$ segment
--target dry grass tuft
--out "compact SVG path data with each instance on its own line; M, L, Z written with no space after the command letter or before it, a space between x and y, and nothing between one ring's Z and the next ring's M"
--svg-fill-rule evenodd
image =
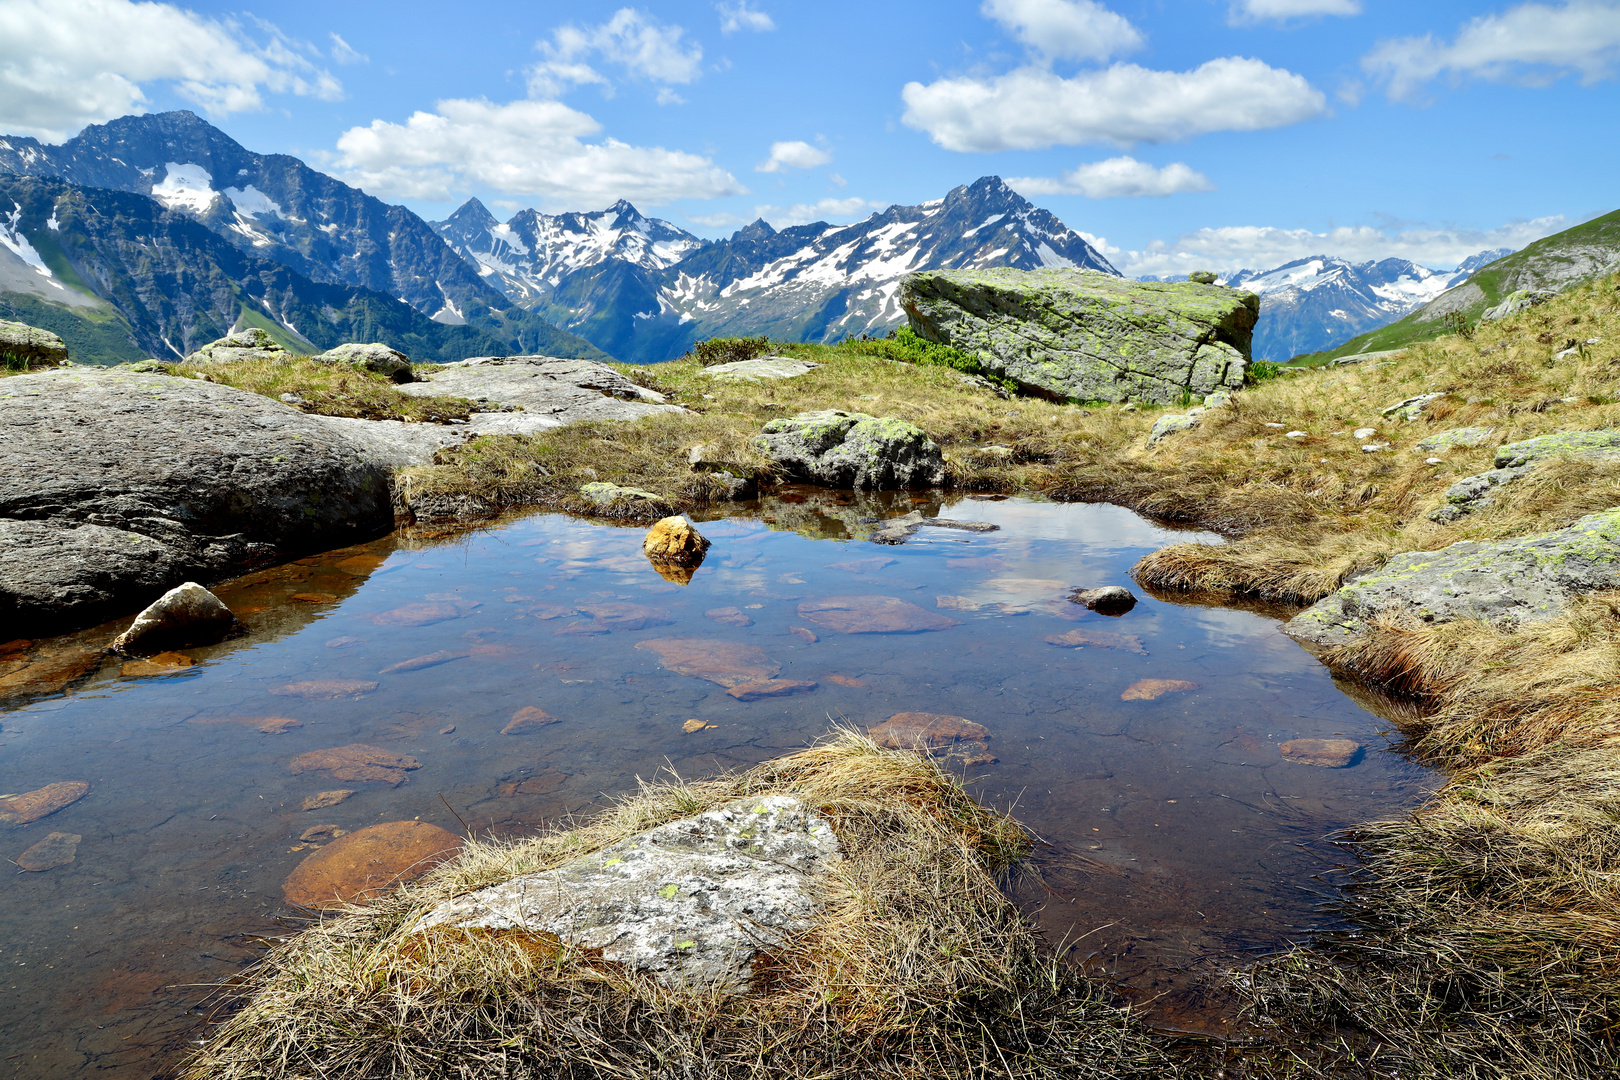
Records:
M189 1062L185 1075L198 1078L489 1077L1130 1077L1162 1074L1164 1059L1132 1021L1077 978L1037 957L1035 936L997 884L1025 855L1030 838L1012 819L985 810L932 761L914 754L882 750L860 735L841 734L818 746L713 781L652 784L579 828L513 844L474 842L461 857L383 901L311 928L278 948L230 993L244 1001ZM753 991L730 999L669 987L551 940L515 932L408 935L405 931L432 903L512 876L551 867L637 832L744 796L789 792L819 807L836 826L847 860L819 886L814 925L789 949L759 965Z
M374 420L445 423L453 419L466 420L475 408L475 403L455 397L416 397L403 394L385 377L340 364L326 364L302 357L285 359L216 363L163 365L170 374L215 382L279 399L282 394L293 393L304 400L294 406L307 413Z

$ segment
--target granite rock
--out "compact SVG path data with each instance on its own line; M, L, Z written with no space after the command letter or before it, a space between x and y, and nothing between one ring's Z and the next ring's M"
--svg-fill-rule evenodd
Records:
M945 482L946 472L941 449L919 428L905 421L833 409L801 414L768 422L754 442L754 448L777 464L787 478L827 487L887 490L938 487Z
M0 369L8 367L26 369L58 366L69 362L69 349L58 335L23 323L0 320Z
M346 343L313 357L316 362L335 365L341 364L385 377L396 383L405 383L414 381L411 362L405 354L381 343Z
M263 329L252 327L234 333L203 346L185 357L185 362L194 364L227 363L261 360L276 361L290 359L292 355Z
M216 643L229 633L236 622L234 614L212 593L195 582L187 582L167 592L138 614L134 623L114 640L112 648L121 653L157 653L171 648L196 646Z

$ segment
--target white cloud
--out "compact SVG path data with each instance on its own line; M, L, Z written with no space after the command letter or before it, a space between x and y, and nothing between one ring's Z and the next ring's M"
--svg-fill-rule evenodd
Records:
M529 71L529 91L536 96L552 96L572 85L593 83L611 87L610 81L590 64L591 58L621 68L630 76L664 84L690 84L701 75L702 48L695 43L688 46L682 42L685 31L682 27L660 23L656 18L632 8L621 8L606 22L593 27L563 26L553 31L552 40L538 42L536 47L544 59Z
M1481 16L1463 25L1452 43L1439 42L1431 35L1382 41L1361 63L1364 71L1385 81L1390 98L1414 99L1422 85L1445 74L1457 81L1470 76L1492 80L1545 84L1569 72L1579 73L1585 85L1613 77L1620 59L1620 5L1610 0L1573 0L1561 6L1533 3L1520 4L1499 15Z
M214 116L263 109L265 93L305 95L336 101L343 94L339 81L304 57L272 25L256 22L257 35L250 35L237 20L215 20L163 3L134 3L129 0L5 0L0 3L0 129L58 143L87 125L145 109L147 84L168 82L177 94Z
M765 12L750 9L747 0L738 0L734 3L721 2L715 5L719 14L722 33L728 34L743 30L762 32L776 30L774 20Z
M756 207L756 216L763 218L777 229L819 221L851 221L865 217L878 210L884 209L889 204L873 202L860 197L836 198L828 197L813 203L802 203L784 207L765 205Z
M1571 225L1562 215L1506 224L1490 230L1412 225L1393 228L1366 226L1335 227L1323 232L1262 226L1237 226L1209 228L1187 233L1170 242L1155 241L1142 251L1107 252L1109 259L1129 276L1184 274L1202 268L1224 272L1242 269L1267 269L1311 255L1331 255L1358 262L1396 257L1441 270L1454 267L1463 259L1484 250L1507 247L1517 249Z
M1179 162L1158 168L1128 156L1122 156L1083 165L1056 178L1016 178L1006 181L1010 186L1026 196L1064 194L1077 194L1094 199L1122 197L1163 197L1178 193L1211 191L1215 188L1206 176Z
M769 158L755 167L755 171L767 173L782 173L792 169L807 169L830 163L833 155L804 141L780 141L772 144Z
M347 41L334 31L329 35L333 43L330 53L333 60L340 64L369 63L370 58L365 54L358 52Z
M725 212L706 215L688 214L683 215L688 221L713 229L733 228L747 224L747 220L737 215Z
M434 112L415 112L403 125L380 120L344 131L331 164L353 183L378 196L445 202L475 187L524 197L552 210L604 205L621 198L656 206L679 198L705 198L748 193L735 178L708 158L686 152L630 145L612 138L586 143L601 127L593 117L555 101L518 101L502 105L477 98L440 101Z
M931 84L908 82L902 91L905 124L927 132L937 144L955 151L994 151L1104 142L1124 146L1137 142L1166 142L1212 132L1256 130L1290 125L1320 114L1327 108L1324 95L1301 76L1254 59L1233 57L1214 59L1188 72L1155 71L1126 63L1064 79L1044 69L1026 67L989 79L963 77L942 79Z
M1026 46L1048 58L1064 58L1101 61L1141 46L1144 38L1128 20L1093 0L983 0L981 13L999 23Z
M1282 20L1320 16L1354 16L1362 13L1362 0L1236 0L1232 9L1233 21Z

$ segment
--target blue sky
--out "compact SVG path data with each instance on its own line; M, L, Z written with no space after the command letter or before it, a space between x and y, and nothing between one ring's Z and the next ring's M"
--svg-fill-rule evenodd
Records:
M0 131L59 141L89 123L134 111L191 107L255 151L292 153L377 195L437 219L474 194L502 216L521 208L597 209L621 197L700 235L721 236L760 214L777 225L817 219L851 221L887 204L923 202L982 175L997 174L1097 242L1128 273L1267 266L1315 252L1361 259L1399 255L1442 268L1483 247L1515 246L1620 206L1620 0L1493 4L1370 0L989 0L910 2L763 0L446 4L292 1L249 10L233 4L134 4L126 0L0 0Z

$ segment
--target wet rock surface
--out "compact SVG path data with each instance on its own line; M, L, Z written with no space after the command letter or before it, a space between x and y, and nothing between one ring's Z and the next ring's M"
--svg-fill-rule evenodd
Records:
M777 679L769 679L738 684L727 688L727 694L740 701L754 701L766 698L782 697L811 691L817 688L818 682L812 681Z
M900 545L917 533L920 528L931 527L978 533L996 532L1000 527L990 523L958 520L940 517L928 517L917 510L902 516L884 520L872 533L870 538L875 544Z
M285 880L282 891L287 903L306 908L329 908L362 901L389 891L398 883L418 877L460 850L463 839L435 825L418 821L397 821L370 826L341 837L305 858Z
M531 733L561 721L540 708L533 706L528 706L518 710L501 730L501 735L521 735Z
M1568 528L1541 535L1493 543L1461 542L1433 552L1412 552L1394 556L1379 570L1363 575L1288 621L1283 631L1296 639L1320 645L1341 645L1362 637L1374 617L1433 624L1474 617L1505 629L1559 614L1572 596L1597 590L1620 588L1620 508L1587 516Z
M1198 683L1186 680L1154 678L1145 678L1133 682L1120 696L1122 700L1153 700L1170 693L1188 692L1200 688Z
M14 861L21 870L31 872L41 872L72 863L76 856L77 847L83 838L80 834L52 832L17 856Z
M18 661L0 664L0 699L58 693L98 670L103 662L102 653L92 649L71 646L61 648L47 649Z
M1103 273L1070 269L1016 270L932 270L903 278L900 299L918 336L976 354L990 374L1069 399L1116 401L1132 399L1166 405L1190 391L1199 396L1242 386L1249 364L1253 330L1258 317L1260 300L1253 294L1212 285L1138 282Z
M1323 739L1311 738L1302 738L1281 742L1278 747L1281 757L1287 761L1324 768L1342 768L1353 764L1360 756L1364 748L1357 741L1340 738Z
M287 684L270 691L273 695L318 700L358 697L376 690L379 685L376 681L348 679L319 679Z
M895 714L885 721L868 729L868 733L881 747L939 753L968 765L992 764L998 760L989 752L990 732L984 726L958 716L920 712L904 712Z
M790 479L827 487L883 490L937 487L944 483L945 467L941 450L921 429L905 421L831 409L768 422L754 441L755 448L776 463Z
M315 418L258 395L197 380L72 368L17 376L0 381L0 471L8 480L0 494L0 619L47 632L84 626L142 606L186 580L206 582L306 551L337 547L357 537L381 534L394 524L386 471Z
M1135 595L1128 589L1122 586L1106 586L1093 589L1075 589L1069 596L1069 600L1086 608L1107 615L1122 615L1134 608L1137 602Z
M415 926L418 933L435 929L517 929L551 935L576 948L599 949L603 958L649 974L663 985L739 993L747 990L757 954L786 943L793 932L808 925L813 910L810 885L842 858L831 824L789 795L740 800L701 814L659 826L548 871L518 877L445 902L430 910Z
M62 781L25 793L0 798L0 822L15 824L26 824L45 818L82 798L90 791L90 784L80 781Z
M943 630L962 625L959 621L930 611L898 598L883 596L835 596L800 603L797 610L800 617L826 629L848 634L883 633L917 633Z
M781 671L780 665L772 660L757 646L728 641L691 638L657 638L636 643L636 648L654 652L665 668L678 674L703 679L729 689L744 684L759 683L774 679Z
M337 806L356 793L353 789L336 789L327 791L319 792L304 799L301 804L300 809L305 812Z
M139 613L131 626L114 640L113 649L126 653L160 652L173 647L213 644L230 632L236 621L234 614L213 594L195 582L187 582L167 592Z
M306 752L293 758L289 766L290 771L296 775L312 772L324 772L336 779L355 782L377 782L396 787L406 781L408 772L420 768L422 764L413 757L395 753L379 747L358 743L344 746Z

